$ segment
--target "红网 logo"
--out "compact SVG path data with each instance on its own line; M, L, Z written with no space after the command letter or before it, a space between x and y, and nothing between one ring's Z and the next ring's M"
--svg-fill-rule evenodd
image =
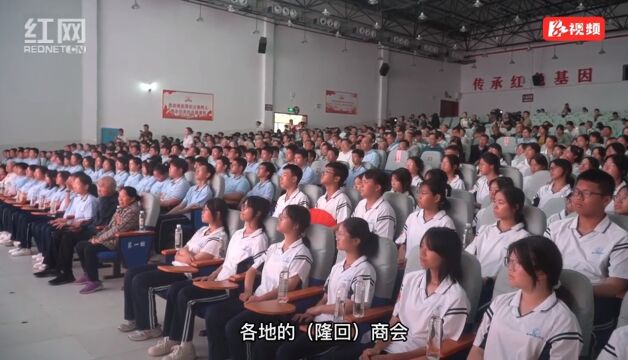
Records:
M24 49L24 53L35 54L84 54L86 51L86 39L85 18L61 18L57 19L49 18L30 18L25 21Z

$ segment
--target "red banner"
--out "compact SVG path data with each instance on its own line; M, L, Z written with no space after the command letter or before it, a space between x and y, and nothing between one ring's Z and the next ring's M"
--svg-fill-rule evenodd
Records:
M214 118L214 111L213 106L214 94L167 90L164 89L162 95L162 118L173 119L198 120L212 121Z
M335 113L353 115L357 115L358 99L358 94L354 93L338 91L326 90L326 113Z

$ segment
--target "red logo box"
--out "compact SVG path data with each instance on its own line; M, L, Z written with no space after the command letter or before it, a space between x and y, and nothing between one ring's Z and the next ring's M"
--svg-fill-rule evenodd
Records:
M605 37L605 21L603 17L546 17L543 21L543 37L545 41L558 42L587 41L603 41Z

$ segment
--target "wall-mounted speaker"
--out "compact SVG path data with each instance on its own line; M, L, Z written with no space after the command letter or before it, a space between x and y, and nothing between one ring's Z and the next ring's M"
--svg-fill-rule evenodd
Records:
M623 69L622 78L623 81L628 81L628 65L623 65Z
M263 36L261 38L260 36L258 47L258 53L263 54L267 53L266 52L267 42L267 38Z
M386 76L390 69L390 67L388 63L383 63L380 67L379 72L380 76Z

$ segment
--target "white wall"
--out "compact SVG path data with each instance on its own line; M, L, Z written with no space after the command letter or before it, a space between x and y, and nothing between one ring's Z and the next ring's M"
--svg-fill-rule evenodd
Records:
M51 54L25 54L23 49L25 36L25 23L28 18L74 18L81 17L81 0L56 0L53 5L48 0L0 0L0 149L14 145L40 145L44 147L53 147L80 139L81 95L81 55ZM57 36L51 23L49 37ZM88 51L91 34L86 34Z
M414 59L416 66L412 66L413 61L412 56L396 53L391 53L390 60L391 69L388 75L389 79L388 98L388 115L404 115L424 113L428 114L440 111L440 100L456 100L454 99L446 99L444 95L446 90L452 97L459 92L460 80L460 64L446 63L418 57ZM444 72L439 72L442 65Z
M470 64L462 67L460 85L463 93L460 110L484 115L491 109L498 107L506 111L546 109L546 111L559 112L567 101L575 112L585 105L591 111L597 107L603 111L628 109L626 98L628 91L628 81L622 81L622 64L628 64L628 37L606 40L604 44L606 55L599 55L600 43L585 43L581 45L571 44L557 47L558 60L552 60L553 46L513 53L516 64L510 65L510 53L491 55L487 58L479 57L477 63L477 69L472 69ZM578 69L593 67L593 83L578 83ZM526 83L524 89L510 90L510 80L513 74L524 74ZM555 72L559 70L568 70L569 84L560 86L554 85ZM533 87L531 76L538 71L545 75L545 87ZM491 80L494 76L502 76L504 88L498 91L490 90ZM474 91L473 82L476 77L484 78L484 91ZM525 92L534 94L534 103L522 103L522 96Z

